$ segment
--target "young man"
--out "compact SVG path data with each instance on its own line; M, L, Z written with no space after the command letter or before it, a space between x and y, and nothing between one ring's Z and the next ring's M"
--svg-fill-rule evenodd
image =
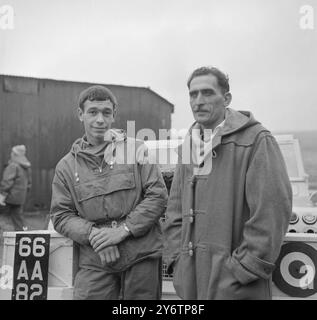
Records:
M170 273L174 268L174 284L177 294L183 299L271 299L271 274L287 229L292 209L292 191L283 158L277 143L271 133L255 120L252 114L246 111L238 111L228 108L231 98L227 76L215 67L203 67L194 71L188 81L190 103L195 120L183 144L178 151L180 161L175 172L168 204L165 232L167 240L166 249L166 261ZM187 164L188 153L191 160Z
M93 86L80 93L78 115L84 126L85 135L74 143L70 151L57 165L52 187L51 217L56 231L80 244L79 270L75 277L74 292L74 299L150 299L160 299L161 289L161 279L160 260L162 253L162 243L159 219L166 207L167 194L163 179L158 166L146 163L146 150L142 142L127 138L122 130L111 130L117 111L117 100L111 91L102 86ZM123 161L122 157L134 155L134 161ZM129 148L130 144L135 144L135 154Z

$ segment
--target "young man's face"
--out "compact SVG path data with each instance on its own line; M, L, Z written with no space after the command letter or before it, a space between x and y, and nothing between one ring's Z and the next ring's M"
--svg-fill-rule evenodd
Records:
M113 104L110 100L102 101L92 101L86 100L84 103L84 112L78 107L78 114L79 118L84 124L85 131L88 141L92 144L99 144L103 143L104 139L104 135L106 131L110 129L115 117L115 112Z
M209 75L204 75L193 78L190 84L189 93L190 99L190 103L195 120L206 128L210 128L214 129L216 125L220 124L224 120L225 112L225 107L228 106L231 100L231 94L229 93L223 94L220 87L219 87L217 78L211 74L207 74Z

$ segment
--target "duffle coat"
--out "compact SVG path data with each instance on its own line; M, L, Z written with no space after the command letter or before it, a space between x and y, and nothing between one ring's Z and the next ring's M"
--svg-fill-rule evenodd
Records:
M174 269L174 284L177 294L184 299L271 299L271 275L287 229L292 209L292 190L284 161L278 145L272 134L253 118L251 113L229 109L225 123L214 138L212 149L206 161L212 161L212 168L209 174L194 175L193 164L182 164L182 145L178 151L180 162L177 166L172 185L166 214L167 218L164 229L166 243L164 257L170 272ZM191 138L190 132L185 140Z

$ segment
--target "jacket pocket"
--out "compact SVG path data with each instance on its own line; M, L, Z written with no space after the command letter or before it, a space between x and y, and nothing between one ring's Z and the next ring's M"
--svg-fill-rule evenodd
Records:
M136 198L136 186L133 172L127 173L118 173L98 178L94 180L77 185L75 189L79 203L81 207L85 218L92 221L106 217L116 219L128 214L132 210L135 198Z
M222 279L222 283L218 291L218 299L233 300L262 300L271 299L270 286L270 280L254 277L254 280L245 284L243 284L235 277L234 272L235 267L231 260L230 256L226 261L224 265Z
M134 237L132 236L123 241L124 242L119 243L118 248L120 253L126 256L128 263L132 264L138 261L140 261L147 257L161 257L163 249L163 242L162 235L160 231L160 227L159 224L155 224L146 234L140 237Z

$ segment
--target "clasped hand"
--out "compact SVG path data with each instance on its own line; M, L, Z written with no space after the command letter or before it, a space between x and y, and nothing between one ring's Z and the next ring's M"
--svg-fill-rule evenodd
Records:
M100 228L100 229L93 227L89 236L89 240L92 247L93 247L94 251L98 253L103 264L106 263L111 263L115 262L120 258L120 254L118 249L117 244L124 240L128 235L126 231L123 227L113 228Z
M5 206L6 205L5 201L6 197L1 194L0 195L0 204L1 206Z

